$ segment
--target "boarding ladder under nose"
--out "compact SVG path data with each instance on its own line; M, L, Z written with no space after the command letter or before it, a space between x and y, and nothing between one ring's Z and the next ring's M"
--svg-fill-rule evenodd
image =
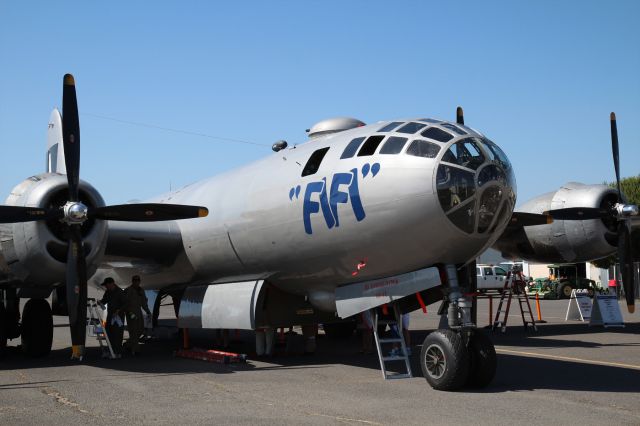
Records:
M382 373L385 380L391 379L412 378L412 374L409 357L403 333L402 315L395 303L393 305L393 319L379 319L378 310L374 309L372 313L373 321L373 332L378 353ZM403 360L406 368L406 373L389 373L385 364L393 362L398 363ZM382 338L378 332L378 325L389 325L391 336ZM400 351L396 354L387 354L383 351L388 351L389 346L400 344Z

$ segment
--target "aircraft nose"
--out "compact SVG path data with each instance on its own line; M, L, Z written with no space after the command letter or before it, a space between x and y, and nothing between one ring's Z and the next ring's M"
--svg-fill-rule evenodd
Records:
M439 202L447 217L460 229L468 234L490 234L505 225L515 207L516 189L515 180L511 165L503 151L494 143L485 138L469 137L449 145L442 157L436 173L436 185Z

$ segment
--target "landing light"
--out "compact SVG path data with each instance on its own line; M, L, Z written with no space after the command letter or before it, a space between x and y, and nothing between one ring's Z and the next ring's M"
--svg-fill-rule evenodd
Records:
M356 270L352 272L352 276L357 276L362 269L367 265L366 261L359 261L359 262L356 266Z

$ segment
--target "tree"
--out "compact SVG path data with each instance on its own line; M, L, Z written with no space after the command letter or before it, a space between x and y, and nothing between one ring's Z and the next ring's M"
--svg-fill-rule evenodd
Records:
M621 186L621 190L626 198L626 202L630 204L640 205L640 175L637 176L624 178L620 180ZM632 229L631 236L631 244L634 261L640 261L640 229ZM595 266L602 268L607 268L617 262L617 253L616 253L608 257L592 262ZM609 183L604 183L614 188L617 187L615 182Z

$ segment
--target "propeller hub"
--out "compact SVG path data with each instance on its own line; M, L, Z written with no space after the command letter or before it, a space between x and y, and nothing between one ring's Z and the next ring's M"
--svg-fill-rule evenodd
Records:
M63 207L64 217L63 221L69 224L82 224L87 220L88 216L88 207L81 202L67 202Z
M615 207L619 217L622 218L633 216L637 216L640 214L639 207L638 205L630 204L617 204Z

